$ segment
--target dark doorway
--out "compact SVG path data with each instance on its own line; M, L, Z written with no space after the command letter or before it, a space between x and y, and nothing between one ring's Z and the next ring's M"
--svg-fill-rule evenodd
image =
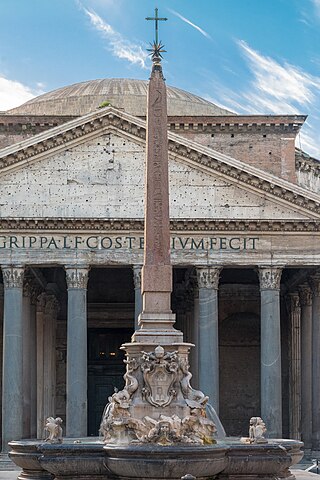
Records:
M114 388L122 389L124 385L123 376L125 372L124 357L124 352L120 350L120 346L124 343L129 341L134 330L127 328L89 328L88 331L88 435L97 437L103 411L108 399L114 392Z

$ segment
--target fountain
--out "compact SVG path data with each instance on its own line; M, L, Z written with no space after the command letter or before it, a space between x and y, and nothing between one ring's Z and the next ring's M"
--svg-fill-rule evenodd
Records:
M49 442L26 440L10 442L12 460L23 469L19 480L49 480L75 479L80 480L133 479L152 480L168 479L177 480L188 474L200 480L216 478L223 479L258 479L291 478L289 467L302 457L301 442L289 440L265 440L264 435L265 428L259 416L251 420L249 437L241 440L225 438L220 422L212 407L208 407L208 397L202 392L191 388L188 356L192 344L184 342L182 333L174 328L175 316L171 310L172 270L170 259L169 205L166 89L161 63L163 47L158 40L157 29L159 18L156 11L156 39L152 46L151 55L153 65L148 92L146 186L145 201L145 243L142 279L143 310L139 319L139 328L134 334L131 342L121 346L126 355L125 387L111 396L103 414L100 431L104 440L80 439L66 439L61 443L61 419L48 418Z

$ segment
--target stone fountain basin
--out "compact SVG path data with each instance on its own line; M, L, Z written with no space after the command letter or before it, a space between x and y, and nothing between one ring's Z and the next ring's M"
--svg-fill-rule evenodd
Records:
M134 445L126 446L106 445L104 448L106 455L106 464L108 468L117 478L140 479L142 480L147 479L157 480L164 479L180 480L183 475L190 474L199 479L213 477L226 468L228 461L227 456L228 446L215 444L206 446L192 445L176 446L144 445Z
M52 444L46 443L41 440L23 440L10 442L11 450L8 455L22 470L18 480L105 480L109 479L136 480L162 480L167 479L176 480L187 474L191 474L199 480L208 479L213 476L217 479L253 480L257 479L262 480L278 478L295 478L288 469L303 457L303 443L295 440L271 439L268 444L252 445L241 444L238 438L227 438L214 445L202 446L187 445L181 446L135 445L124 446L110 445L104 445L99 438L79 438L81 439L65 438L63 444Z

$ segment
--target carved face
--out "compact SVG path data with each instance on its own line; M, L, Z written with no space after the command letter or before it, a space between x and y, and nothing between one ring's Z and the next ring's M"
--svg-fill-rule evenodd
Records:
M165 435L169 434L170 430L170 426L169 423L166 422L159 425L159 433Z

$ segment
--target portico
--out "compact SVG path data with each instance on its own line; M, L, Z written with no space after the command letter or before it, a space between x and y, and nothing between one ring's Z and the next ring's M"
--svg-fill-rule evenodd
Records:
M53 414L63 417L70 436L85 436L88 430L95 434L99 418L99 401L104 402L115 386L121 387L123 371L122 358L118 357L118 346L129 338L134 329L134 320L141 307L139 280L140 264L118 265L43 265L13 264L2 267L4 318L4 352L10 352L9 366L4 353L3 380L7 390L3 392L2 415L3 442L18 435L43 437L43 419ZM307 398L304 393L301 413L298 398L303 393L299 389L287 391L285 385L295 372L294 381L312 387L307 380L310 368L301 370L301 365L310 349L303 345L301 359L298 340L294 336L299 331L304 343L311 342L307 333L302 337L300 323L308 314L286 306L294 291L304 291L307 285L314 285L316 266L286 267L235 265L196 265L174 265L173 307L177 315L177 328L183 330L189 342L199 341L192 360L198 371L194 370L194 376L200 388L211 394L211 400L217 411L221 402L220 415L228 433L240 435L248 420L243 418L244 412L263 411L265 419L270 415L269 425L274 425L273 436L279 436L283 427L285 434L298 425L296 433L306 435L299 429L301 414L305 416ZM15 320L23 332L17 345L13 344L6 322L12 318L13 304L17 309L20 301L24 307L15 312ZM11 411L23 409L24 422L10 423L6 414L9 402ZM23 364L23 375L12 380L12 358ZM79 425L77 412L83 410L82 418L86 418L88 397L91 402L89 420ZM292 418L282 417L282 406L295 406ZM225 398L236 393L238 397L226 405ZM241 332L241 338L234 337L229 327ZM316 312L317 300L310 307ZM293 332L289 336L281 333L288 330ZM276 391L271 395L267 384ZM241 372L251 371L249 378ZM200 351L210 352L201 356ZM243 357L241 349L247 352ZM76 408L73 402L80 402Z

